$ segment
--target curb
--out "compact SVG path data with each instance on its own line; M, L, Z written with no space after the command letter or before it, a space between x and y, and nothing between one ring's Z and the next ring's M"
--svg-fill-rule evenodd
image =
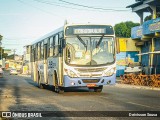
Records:
M160 91L160 88L153 87L143 86L132 85L126 84L116 83L115 87L116 86L122 88L128 88L139 89L143 89L152 90L156 90Z
M23 74L18 74L18 76L29 77L31 77L31 75Z

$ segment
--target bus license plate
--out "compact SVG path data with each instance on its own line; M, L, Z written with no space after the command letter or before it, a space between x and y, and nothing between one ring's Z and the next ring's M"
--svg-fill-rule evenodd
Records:
M87 84L87 87L95 87L97 85L95 84Z

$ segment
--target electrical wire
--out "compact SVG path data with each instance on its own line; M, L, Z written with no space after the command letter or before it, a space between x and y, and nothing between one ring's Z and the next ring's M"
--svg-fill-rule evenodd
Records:
M61 0L58 1L66 3L62 5L61 4L63 3L57 3L52 1L52 2L49 1L35 0L34 1L44 4L52 5L60 7L72 9L81 10L91 11L95 11L98 12L96 11L101 12L127 12L131 10L127 10L115 9L108 9L100 7L89 6L78 4L73 3ZM66 5L73 5L77 7L78 6L79 7L83 7L88 9L82 9L73 7L63 6Z
M44 4L53 5L54 6L66 8L80 10L87 10L88 12L88 10L89 9L82 9L71 7L65 6L58 3L45 1L34 0L34 1ZM94 10L89 10L89 11L96 11ZM65 3L65 5L66 5L66 4Z
M58 17L60 19L64 18L63 17L59 15L55 14L51 12L49 12L38 7L36 7L30 4L20 0L16 0L23 4L28 5L31 7L32 7L41 11L48 14Z
M82 7L93 9L100 10L114 11L130 11L128 10L122 10L118 9L120 10L116 9L118 10L114 9L108 9L100 7L96 7L84 5L75 3L69 2L63 0L59 0L59 1L69 4Z

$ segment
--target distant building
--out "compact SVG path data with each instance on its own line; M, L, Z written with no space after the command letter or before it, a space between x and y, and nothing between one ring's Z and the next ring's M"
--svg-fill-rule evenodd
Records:
M11 49L4 49L4 53L7 53L9 56L12 52L12 50Z

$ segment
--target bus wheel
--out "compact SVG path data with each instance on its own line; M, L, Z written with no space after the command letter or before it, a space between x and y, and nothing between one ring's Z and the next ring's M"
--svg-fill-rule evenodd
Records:
M64 89L61 87L57 87L56 89L55 87L55 92L59 93L60 94L64 93Z
M102 92L103 86L99 86L99 87L94 88L94 92Z
M44 89L44 86L41 82L41 78L39 73L38 75L38 86L40 89Z
M59 94L64 93L64 91L63 87L59 87L58 82L58 78L56 72L55 71L53 76L54 78L55 86L54 86L56 94L57 93L61 93Z

